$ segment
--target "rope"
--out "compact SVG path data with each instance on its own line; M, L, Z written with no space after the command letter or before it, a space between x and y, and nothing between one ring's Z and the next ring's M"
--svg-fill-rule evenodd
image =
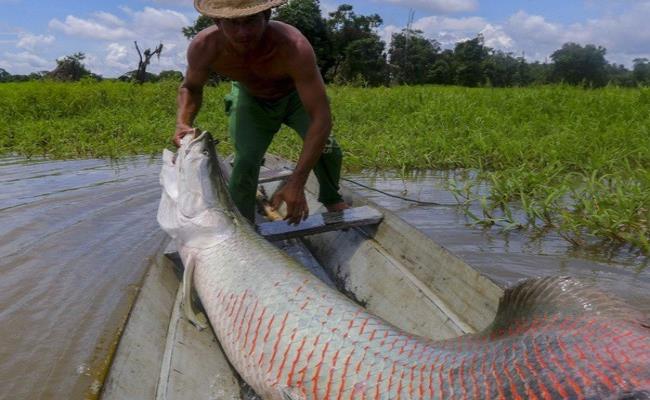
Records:
M386 196L398 199L409 202L415 203L419 205L426 205L448 207L459 207L459 204L445 204L434 202L421 201L392 194L373 187L368 186L356 181L347 178L341 177L340 179L351 183L367 189L373 191L380 193Z

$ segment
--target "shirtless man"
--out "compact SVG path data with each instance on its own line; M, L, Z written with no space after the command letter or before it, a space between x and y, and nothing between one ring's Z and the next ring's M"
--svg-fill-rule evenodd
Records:
M226 112L229 116L229 133L235 147L235 158L229 186L230 193L235 203L244 216L254 222L255 198L260 167L265 153L274 135L283 123L297 131L304 140L302 151L294 171L286 183L271 199L271 204L275 209L285 202L287 207L287 220L296 225L309 214L304 192L304 187L310 171L314 170L320 185L319 200L332 212L347 208L338 191L342 157L340 148L330 136L332 120L323 80L317 67L315 54L309 42L296 28L278 21L270 21L271 8L283 4L287 0L195 0L195 7L201 13L214 19L216 25L201 31L192 41L188 50L188 66L185 78L179 90L177 122L173 141L178 147L183 136L194 131L192 125L202 103L202 92L210 72L214 71L233 80L231 93L226 96Z

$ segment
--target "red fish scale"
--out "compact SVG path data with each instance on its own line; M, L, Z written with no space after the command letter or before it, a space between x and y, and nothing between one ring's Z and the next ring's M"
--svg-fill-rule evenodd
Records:
M472 398L541 399L580 398L650 387L650 336L647 329L632 321L598 317L591 314L566 318L554 316L520 322L505 329L438 342L410 335L371 315L341 295L332 291L300 269L290 271L269 269L259 278L248 269L255 258L245 264L240 260L221 255L218 260L211 258L200 260L196 272L196 287L215 329L230 360L246 381L264 398L280 400L283 389L304 394L306 399L468 399Z
M214 149L214 141L207 133L193 140L187 135L175 159L169 152L165 152L161 181L164 187L158 218L162 226L175 240L183 261L195 263L193 281L215 331L228 357L241 376L265 399L456 399L473 398L500 399L619 398L623 392L650 393L650 327L639 322L641 316L601 292L587 289L576 281L560 278L531 280L505 292L492 326L481 333L438 342L410 335L371 315L344 296L315 279L292 259L256 234L250 225L234 210Z

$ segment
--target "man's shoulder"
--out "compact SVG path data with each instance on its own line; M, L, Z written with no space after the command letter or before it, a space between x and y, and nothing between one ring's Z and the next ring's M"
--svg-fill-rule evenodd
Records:
M188 52L188 57L196 61L203 60L199 63L210 63L212 57L216 56L220 47L222 44L221 34L217 26L211 26L200 31L192 40L189 45Z
M192 39L192 43L198 43L209 42L214 41L214 39L220 36L220 31L217 25L213 25L204 29L197 33L195 37Z
M275 41L290 52L293 53L305 51L313 51L311 46L308 40L298 29L291 25L280 21L270 21L269 26L274 35Z
M212 47L218 46L221 41L221 34L219 28L215 25L214 25L200 31L192 40L189 47L205 50Z

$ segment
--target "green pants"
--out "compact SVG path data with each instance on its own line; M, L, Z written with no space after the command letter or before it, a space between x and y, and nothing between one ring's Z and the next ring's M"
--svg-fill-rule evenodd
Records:
M261 163L268 147L283 123L296 131L304 139L310 124L310 119L296 91L278 100L270 101L253 97L239 82L233 82L231 93L225 97L226 111L229 117L229 133L235 149L234 163L229 185L230 194L235 203L244 216L254 222L255 200ZM343 152L331 136L321 156L313 170L318 180L320 188L318 201L326 205L335 204L342 200L338 191Z

